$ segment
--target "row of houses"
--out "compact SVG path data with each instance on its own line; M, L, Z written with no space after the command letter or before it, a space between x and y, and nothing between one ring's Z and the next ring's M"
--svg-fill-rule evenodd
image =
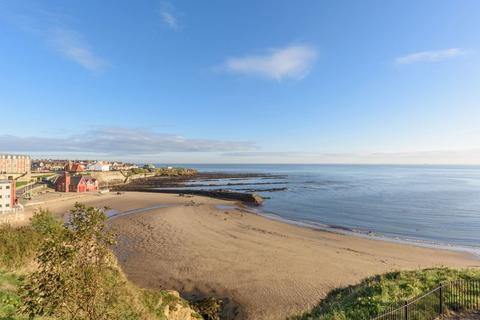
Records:
M97 161L93 163L86 164L82 163L69 161L65 167L65 171L74 172L95 171L102 171L100 172L110 171L111 167L111 165L107 162L101 161Z
M34 160L32 164L32 170L37 171L61 171L65 170L71 172L98 171L125 171L133 169L138 168L138 166L134 164L119 162L98 161L86 160L70 161L72 160L55 160L44 159L40 160Z

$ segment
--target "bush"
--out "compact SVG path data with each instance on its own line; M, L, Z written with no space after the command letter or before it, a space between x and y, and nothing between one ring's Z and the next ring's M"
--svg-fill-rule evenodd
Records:
M220 315L222 307L222 301L218 299L211 297L210 298L206 298L193 303L192 305L195 310L206 320L220 320Z
M49 210L39 209L30 220L31 222L31 226L33 230L40 234L42 238L54 234L61 232L63 226L61 222L56 218L53 215Z
M42 237L34 230L30 227L13 228L9 225L0 226L0 269L7 270L13 270L28 265L33 259L36 250Z
M60 222L54 218L50 212L46 210L40 210L35 213L31 220L31 226L26 226L18 228L15 228L9 225L4 225L0 226L0 269L7 270L11 270L29 266L34 259L35 253L45 235L61 228Z
M121 292L125 290L125 283L120 279L118 270L109 248L113 243L113 235L105 230L106 216L102 210L77 203L70 213L71 220L68 227L58 228L45 217L37 216L38 220L33 219L34 227L45 236L37 255L38 270L28 277L23 297L24 303L24 310L30 317L41 316L52 316L64 319L93 319L130 318L135 312L125 311L125 304L119 304ZM123 312L122 316L116 316L119 312Z
M16 319L20 319L16 315L16 311L19 305L21 305L21 301L17 291L19 286L21 283L21 279L13 274L8 273L0 271L0 319L5 320Z

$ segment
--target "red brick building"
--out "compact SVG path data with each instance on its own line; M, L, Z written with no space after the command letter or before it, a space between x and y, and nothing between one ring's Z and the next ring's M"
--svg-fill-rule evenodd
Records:
M68 172L65 172L64 175L59 177L55 182L55 190L59 192L83 192L98 191L98 181L90 176L80 175L71 176Z

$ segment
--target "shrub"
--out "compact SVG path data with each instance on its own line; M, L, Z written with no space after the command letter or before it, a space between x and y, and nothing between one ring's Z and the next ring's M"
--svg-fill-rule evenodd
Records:
M49 236L53 234L61 232L62 226L61 222L56 218L53 215L49 210L39 209L30 220L31 222L31 226L33 230L40 234L42 237Z
M35 253L39 247L45 235L61 229L62 225L59 221L55 219L49 211L40 209L31 219L31 226L27 226L16 228L9 225L4 225L0 226L0 269L7 270L11 270L29 266L34 259Z
M21 303L20 298L18 294L18 287L21 283L21 279L13 274L8 273L0 271L0 319L4 320L17 319L16 315L16 311L18 307Z
M126 305L119 303L123 293L127 290L124 282L119 276L119 271L116 267L115 260L109 248L113 243L113 236L105 230L106 215L102 210L77 203L70 213L71 220L69 225L59 229L44 218L32 221L37 229L45 235L37 255L38 270L30 275L24 288L23 300L24 304L24 311L29 317L42 316L52 316L64 319L103 319L120 318L127 319L135 316L135 311L127 310Z
M40 319L44 320L63 319L93 320L102 319L151 319L164 320L168 318L166 314L178 311L180 315L187 315L201 320L201 316L189 308L189 304L177 295L168 292L140 289L129 283L118 266L110 247L114 242L112 234L105 229L106 218L103 210L76 204L71 211L69 224L64 225L47 211L43 210L38 211L31 220L31 226L18 228L3 226L0 230L0 269L19 267L36 260L36 271L26 276L0 270L0 319L9 320Z
M9 225L0 226L0 269L9 270L16 269L28 265L33 258L36 250L40 242L41 236L31 228L29 227L14 228Z

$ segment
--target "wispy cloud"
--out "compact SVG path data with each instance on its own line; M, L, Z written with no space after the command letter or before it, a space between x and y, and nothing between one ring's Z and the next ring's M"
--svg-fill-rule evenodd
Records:
M12 152L84 152L111 155L154 155L165 152L215 152L242 151L255 150L256 146L253 142L243 141L232 141L208 139L202 139L188 138L177 135L157 133L149 129L113 128L100 129L90 130L79 134L58 138L34 136L32 137L22 137L11 135L0 135L0 150Z
M88 70L97 72L106 69L109 65L108 63L93 52L90 46L80 34L74 30L56 27L58 28L51 29L48 33L48 40L54 49L55 50L67 58L75 62Z
M252 55L241 57L228 58L222 66L223 69L233 73L247 75L255 75L279 81L285 79L290 79L299 80L305 77L312 68L317 56L316 50L312 47L308 45L293 45L278 49L271 49L266 55Z
M95 53L90 44L82 34L70 27L69 17L61 13L43 9L40 7L40 2L35 5L22 5L12 2L7 6L2 7L0 1L0 19L15 26L22 31L30 34L42 40L54 50L63 56L90 71L98 72L107 68L109 64L105 59L101 58Z
M397 57L394 62L397 64L410 64L420 62L437 62L453 58L467 54L468 51L463 49L457 48L450 48L448 49L432 51L425 51L412 53L404 56Z
M239 163L316 163L328 164L332 163L341 164L463 164L476 165L480 164L480 149L464 149L462 150L439 150L400 152L340 152L336 153L330 152L300 152L296 151L270 152L255 151L251 152L227 152L223 154L224 162Z
M166 2L163 2L161 7L160 14L165 24L170 28L174 30L178 30L178 20L175 14L174 15L174 10L172 5Z

